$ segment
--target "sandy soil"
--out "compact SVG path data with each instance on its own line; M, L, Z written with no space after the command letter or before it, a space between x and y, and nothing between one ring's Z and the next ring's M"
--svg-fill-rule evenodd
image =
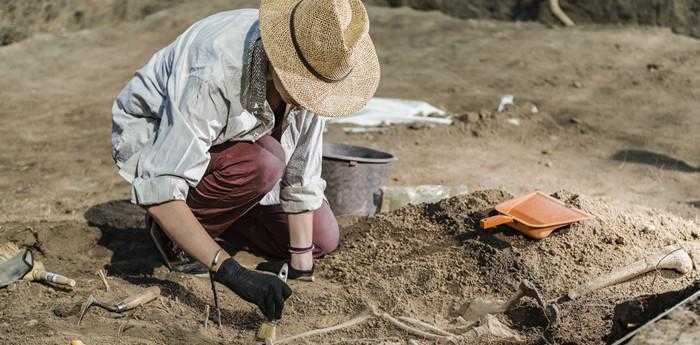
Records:
M436 12L370 7L374 34L384 69L379 96L428 100L460 117L455 126L414 129L396 126L382 135L348 135L338 126L331 126L326 140L371 146L393 152L400 158L392 171L392 184L466 184L474 190L492 190L434 204L411 207L343 228L343 249L321 262L318 284L294 284L295 294L285 313L284 335L343 321L362 311L370 300L394 315L410 314L449 328L455 319L451 305L488 294L503 299L513 292L522 277L534 281L548 297L555 297L571 286L641 255L647 249L698 237L700 159L698 101L700 47L695 39L671 34L667 29L580 26L574 29L553 29L541 25L455 19ZM172 275L159 265L142 227L142 212L120 200L129 197L129 186L117 176L112 166L109 142L111 101L136 68L196 19L219 10L254 5L254 1L214 1L180 4L137 21L54 36L47 33L0 49L0 119L4 120L0 132L0 240L35 246L48 267L80 280L73 292L21 282L0 292L0 332L12 344L64 344L77 337L89 344L249 343L261 319L255 311L224 291L224 330L202 328L204 304L212 303L207 280ZM548 327L531 303L498 318L532 343L599 344L612 329L611 319L615 305L633 296L679 290L697 276L645 278L562 307L564 317L558 327ZM534 189L571 191L562 197L579 194L578 205L597 216L595 221L566 230L549 240L534 243L504 230L489 235L477 231L474 222L500 199ZM91 292L106 298L124 297L127 292L153 285L161 286L165 297L122 318L94 309L81 327L75 326L77 307ZM401 342L407 335L376 319L363 327L308 341L320 344L378 341ZM518 105L502 114L494 111L501 94L515 94ZM114 292L105 293L94 271L107 266Z

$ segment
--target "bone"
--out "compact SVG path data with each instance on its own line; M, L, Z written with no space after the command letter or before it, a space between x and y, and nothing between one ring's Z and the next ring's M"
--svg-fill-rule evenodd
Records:
M397 318L400 320L412 324L416 326L422 327L440 335L451 337L456 337L456 335L441 329L438 327L433 325L414 318L402 316Z
M625 282L639 276L659 269L672 270L676 271L681 274L685 274L689 272L693 269L693 260L682 245L671 245L664 248L660 251L628 265L617 269L601 277L579 286L569 291L566 295L570 301L598 290Z
M456 338L450 336L446 336L438 335L432 333L426 332L406 324L398 320L387 313L381 313L380 317L386 321L392 324L396 327L416 336L426 339L431 340L444 340L452 342L456 342Z
M550 9L554 16L561 21L564 25L569 27L574 26L575 26L575 24L566 13L562 10L560 5L559 0L549 0Z
M475 322L490 314L498 314L506 312L520 301L524 297L530 297L535 299L542 308L544 308L545 304L541 294L535 286L530 282L524 279L520 284L518 292L505 302L501 302L497 300L478 298L471 301L466 308L462 308L460 313L465 320L469 322Z
M324 334L351 327L361 324L374 317L373 313L366 311L352 319L337 325L325 328L317 329L305 332L295 335L284 338L270 342L273 344L281 344L286 343L308 337Z
M105 286L106 291L110 293L111 289L107 281L106 273L104 269L101 269L97 271L97 275L100 277L102 281Z

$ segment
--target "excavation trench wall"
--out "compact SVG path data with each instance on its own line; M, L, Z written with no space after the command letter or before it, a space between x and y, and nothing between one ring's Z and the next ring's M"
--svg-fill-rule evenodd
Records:
M677 33L700 37L700 0L560 0L561 6L565 11L575 22L584 23L617 24L631 24L648 25L668 27ZM437 10L456 17L468 19L479 18L486 18L504 20L531 20L554 24L559 24L549 11L548 0L501 0L497 1L489 0L366 0L369 4L394 7L407 6L422 10Z
M0 46L10 44L26 38L37 32L59 33L121 22L141 19L148 15L189 0L2 0L0 4ZM669 27L678 33L700 37L700 0L561 0L561 6L574 21L581 23L615 23L649 25ZM408 6L421 10L438 10L450 15L461 18L486 18L504 20L531 20L554 24L558 22L548 9L547 0L365 0L367 4L393 7Z
M84 29L121 22L141 19L151 14L173 6L187 0L0 0L0 46L7 45L24 39L36 33L42 32L59 33Z

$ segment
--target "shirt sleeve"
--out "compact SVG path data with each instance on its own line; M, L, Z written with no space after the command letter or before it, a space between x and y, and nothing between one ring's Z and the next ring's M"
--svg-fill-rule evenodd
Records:
M163 115L160 121L154 143L144 150L139 159L135 178L132 184L133 201L140 205L152 205L174 200L186 200L189 188L197 185L206 171L210 159L209 148L225 127L228 111L228 104L219 87L196 76L189 76L179 89L176 84L172 89L181 90L170 95L163 107Z
M326 183L321 176L323 136L325 121L320 117L309 112L304 116L300 116L299 132L299 139L295 149L290 158L280 184L280 201L282 209L288 213L299 213L316 210L322 205Z

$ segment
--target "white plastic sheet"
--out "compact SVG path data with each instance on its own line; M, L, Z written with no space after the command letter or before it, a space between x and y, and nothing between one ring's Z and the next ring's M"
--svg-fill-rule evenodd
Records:
M420 122L449 125L453 123L453 120L447 117L444 111L422 101L396 99L382 98L373 98L368 103L366 107L360 111L348 117L328 120L329 122L361 126L380 126L396 124L408 124Z

